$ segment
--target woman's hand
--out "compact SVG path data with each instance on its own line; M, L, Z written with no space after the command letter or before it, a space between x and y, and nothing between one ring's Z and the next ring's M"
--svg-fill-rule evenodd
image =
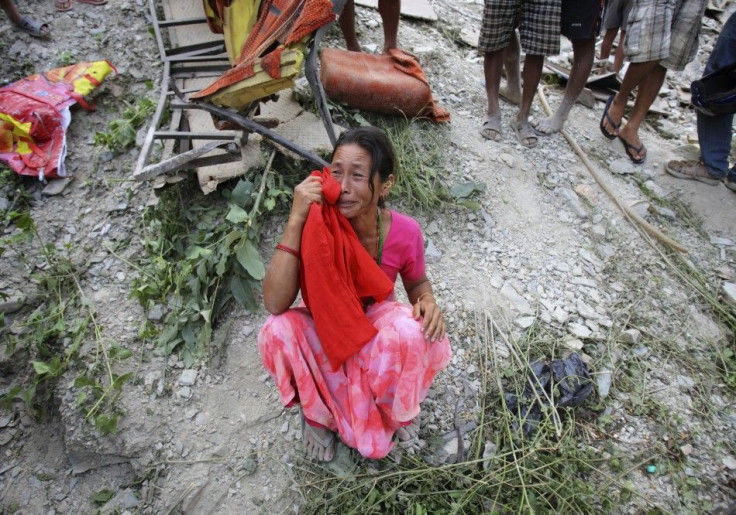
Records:
M415 320L422 319L422 329L425 339L431 342L437 341L443 338L445 334L445 326L442 314L432 294L428 292L420 295L413 307L413 316Z
M294 198L291 210L290 217L293 221L303 225L306 221L309 211L310 205L314 202L322 204L322 177L311 175L294 188Z

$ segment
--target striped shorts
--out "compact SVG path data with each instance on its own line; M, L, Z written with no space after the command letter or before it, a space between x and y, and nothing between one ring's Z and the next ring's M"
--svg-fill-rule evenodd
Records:
M522 48L525 54L549 56L558 54L560 50L560 30L561 0L485 0L483 19L479 41L479 50L483 52L496 52L506 47L509 43L514 29L518 26L520 34Z
M661 60L660 64L670 70L681 71L696 55L703 16L707 0L634 0L628 17L625 47L626 58L633 63Z

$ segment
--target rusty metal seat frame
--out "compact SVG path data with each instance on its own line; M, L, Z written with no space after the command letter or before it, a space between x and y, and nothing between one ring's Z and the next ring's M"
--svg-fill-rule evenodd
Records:
M133 175L134 179L143 181L164 173L228 163L242 159L240 151L246 144L249 133L256 133L284 147L318 167L322 167L328 164L324 159L250 118L262 100L253 101L243 112L218 106L206 101L190 102L185 97L188 92L183 87L184 80L199 77L216 77L231 67L223 40L168 48L162 31L173 27L206 24L206 17L185 19L163 20L159 19L160 0L149 0L152 23L163 66L159 100L141 149ZM308 45L308 53L305 62L305 75L315 99L324 126L333 147L336 141L336 135L323 87L320 80L317 56L320 42L332 25L331 22L317 30ZM197 109L206 111L240 128L238 131L191 132L184 112ZM154 145L156 141L163 142L167 150L162 161L152 164L148 163ZM158 129L164 114L167 104L173 115L169 130ZM339 15L347 0L333 0L333 12ZM193 148L193 140L209 140L207 144ZM223 148L226 152L211 156L205 155L217 148ZM175 153L175 149L179 151L172 158L165 155Z

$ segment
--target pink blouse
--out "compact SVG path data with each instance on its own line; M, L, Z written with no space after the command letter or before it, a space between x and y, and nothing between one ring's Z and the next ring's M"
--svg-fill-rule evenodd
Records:
M418 222L412 218L396 211L390 210L392 220L389 232L384 242L380 267L394 283L399 273L404 281L416 281L425 275L425 263L423 237Z

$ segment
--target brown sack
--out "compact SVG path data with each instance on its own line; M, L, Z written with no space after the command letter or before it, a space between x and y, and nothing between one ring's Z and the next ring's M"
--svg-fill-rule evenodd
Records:
M332 100L344 102L351 107L387 115L402 115L409 118L424 117L436 122L449 122L451 115L433 100L428 82L415 56L397 49L390 50L390 55L377 55L331 48L326 48L321 51L321 79L326 95Z

